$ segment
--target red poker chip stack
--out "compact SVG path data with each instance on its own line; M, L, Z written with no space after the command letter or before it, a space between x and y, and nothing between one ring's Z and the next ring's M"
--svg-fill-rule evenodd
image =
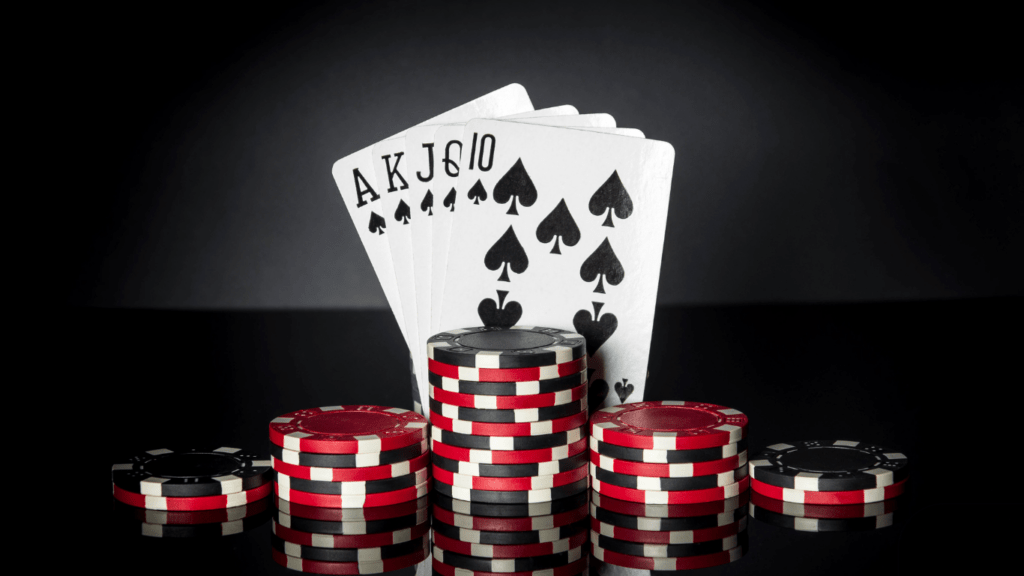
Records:
M727 564L740 559L747 550L746 526L749 479L747 469L747 417L737 410L708 403L672 401L630 403L598 410L590 420L589 463L591 482L590 550L595 559L604 564L640 570L684 570Z
M587 396L586 343L582 336L569 331L534 327L474 328L441 332L428 340L429 414L432 427L431 435L433 490L433 574L444 576L504 573L578 576L589 568L587 504L589 481L586 451Z
M381 573L418 564L430 554L428 496L431 481L426 418L414 412L392 407L348 405L304 409L275 418L269 425L277 511L273 517L272 554L276 563L297 571L326 574L366 574Z

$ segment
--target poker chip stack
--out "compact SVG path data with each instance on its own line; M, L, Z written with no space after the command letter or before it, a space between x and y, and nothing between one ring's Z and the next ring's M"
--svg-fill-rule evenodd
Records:
M274 562L296 571L333 574L374 574L417 565L429 555L429 503L430 475L426 418L405 409L374 406L331 406L297 411L274 419L269 426L277 510L273 520L272 551Z
M115 464L112 468L113 495L116 501L115 506L123 526L143 536L173 538L232 535L254 528L264 523L270 517L270 462L237 448L222 447L211 450L184 450L158 449L136 454L127 463Z
M464 576L513 572L525 575L542 572L547 576L574 576L588 571L587 524L588 475L586 449L587 396L586 341L580 334L549 328L515 327L511 328L476 328L443 332L428 340L429 407L434 484L432 567L436 576Z
M736 410L712 404L692 402L661 401L624 404L596 411L590 421L591 525L591 550L594 558L608 566L657 571L694 569L731 563L744 556L747 548L747 416Z
M770 445L749 462L752 495L749 507L750 515L761 521L779 527L806 532L824 532L874 530L890 526L899 519L897 511L907 486L910 468L907 457L899 451L863 442L839 440L814 440Z

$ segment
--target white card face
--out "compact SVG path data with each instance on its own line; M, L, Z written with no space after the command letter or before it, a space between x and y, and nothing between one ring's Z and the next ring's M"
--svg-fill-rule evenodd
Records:
M388 231L396 228L388 224L387 215L381 208L381 191L376 190L378 186L373 160L372 145L337 161L331 170L344 203L353 221L391 309L408 344L411 344L400 299L398 284L391 258ZM522 85L512 84L428 120L423 124L435 124L464 121L474 118L501 116L533 108L528 95Z
M578 130L493 120L473 120L466 125L457 194L459 207L454 213L440 315L440 329L486 325L536 325L576 330L587 338L591 409L643 398L675 153L668 143Z

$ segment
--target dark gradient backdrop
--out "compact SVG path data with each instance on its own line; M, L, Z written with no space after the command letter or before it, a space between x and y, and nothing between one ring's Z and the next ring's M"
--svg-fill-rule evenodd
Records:
M329 173L334 160L455 105L511 82L523 83L538 107L572 103L582 112L609 112L621 123L676 146L677 158L659 301L664 304L945 298L1021 293L1024 129L1012 18L996 12L934 14L869 3L824 7L675 2L520 2L287 4L271 8L145 4L128 13L98 7L69 17L73 25L51 75L63 85L55 112L69 117L61 129L71 142L63 152L76 184L63 189L57 263L70 304L184 308L385 306L383 297Z

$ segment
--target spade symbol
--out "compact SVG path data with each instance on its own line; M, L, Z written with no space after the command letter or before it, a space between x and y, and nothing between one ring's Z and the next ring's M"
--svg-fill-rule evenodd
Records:
M523 311L521 306L518 302L510 301L506 305L504 301L508 293L507 291L497 290L498 298L497 304L493 299L485 299L481 301L478 307L478 314L484 326L509 328L516 325L522 315Z
M426 212L428 216L432 216L433 198L432 192L428 189L421 202L420 207L421 211Z
M580 276L586 282L591 282L596 278L601 277L594 291L596 293L605 293L604 284L605 279L612 286L618 285L624 279L624 270L613 250L607 237L602 243L583 263L580 269Z
M369 229L371 233L376 233L380 235L384 234L384 230L386 227L386 223L385 219L381 216L374 212L371 212L369 224Z
M511 205L506 214L517 215L516 200L524 207L531 207L537 199L537 191L520 158L497 183L494 188L494 200L500 204L504 204L511 199Z
M528 268L529 262L527 255L516 235L511 225L507 230L487 252L484 260L485 266L490 270L494 271L503 268L498 281L509 282L508 271L510 267L515 274L522 274Z
M487 197L487 193L480 180L478 180L470 189L468 192L468 198L473 201L474 205L478 205L482 201L486 201Z
M402 222L403 225L407 225L411 217L411 210L409 206L402 199L395 212L394 216L396 221Z
M594 216L599 216L607 212L607 217L601 226L614 227L612 214L621 219L626 219L632 214L633 206L630 196L624 187L616 170L608 179L592 196L589 202L589 210Z
M455 202L457 197L455 188L453 187L445 197L443 201L443 205L445 208L449 208L452 213L455 208Z
M577 333L585 336L588 356L593 356L598 350L611 336L617 328L617 317L613 314L607 313L598 319L604 303L593 302L594 312L593 317L588 310L580 310L573 316L573 325Z
M619 397L620 401L624 403L626 399L631 395L634 390L634 386L632 384L628 384L628 379L624 378L623 377L622 382L615 383L614 388L616 392Z
M536 234L539 241L545 244L555 239L551 254L561 254L559 247L559 239L568 247L576 245L580 239L580 231L567 207L563 198L548 216L542 220L537 229Z

